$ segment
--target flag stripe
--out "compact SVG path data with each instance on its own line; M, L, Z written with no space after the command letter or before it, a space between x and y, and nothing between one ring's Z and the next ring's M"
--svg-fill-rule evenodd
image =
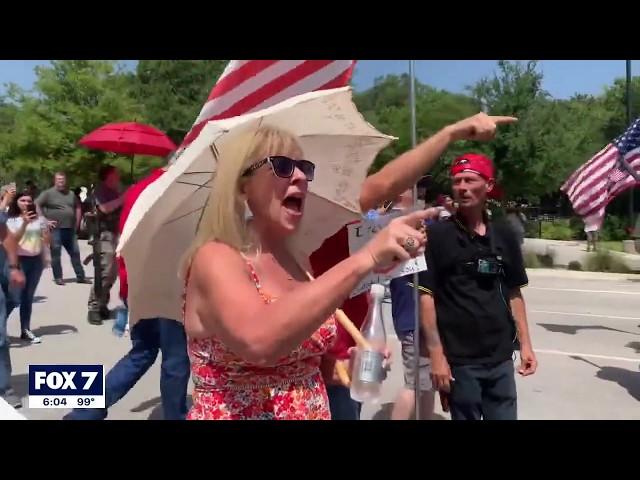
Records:
M595 187L590 190L590 194L588 197L586 194L571 201L577 214L588 215L590 211L596 208L592 203L602 196L601 202L607 201L607 196L615 196L620 192L617 190L619 183L607 193L607 187L609 180L609 174L606 174L601 182ZM627 160L631 167L636 171L640 171L640 158L635 156ZM636 181L633 178L628 172L624 172L625 174L619 181L625 182L630 178L632 183Z
M596 171L593 172L591 176L578 185L576 187L570 197L576 207L580 204L582 199L589 195L589 193L602 187L607 184L609 174L616 165L616 157L612 152L607 158L603 158L601 167Z
M238 83L236 87L225 95L208 101L204 106L195 123L197 125L201 122L210 120L233 106L236 102L289 71L295 65L300 65L303 61L299 61L283 62L281 61L270 66L254 76L243 79L237 79ZM212 89L215 90L216 86Z
M348 84L353 72L354 64L352 63L350 67L332 80L323 85L318 88L318 90L324 90L328 89L339 88Z
M236 116L262 109L294 96L312 91L345 86L350 81L355 61L348 60L231 60L227 66L208 98L192 128L183 141L180 150L186 148L198 135L208 121Z
M305 62L290 70L286 73L278 78L242 98L231 107L218 115L221 118L228 118L250 112L255 107L281 92L284 89L317 71L332 62L331 61ZM294 95L290 95L288 98Z
M639 183L631 172L640 176L640 118L637 118L629 127L602 150L574 172L560 189L566 193L576 213L582 217L586 226L599 228L602 224L606 210L606 206L615 198L627 189L632 188Z
M320 69L305 77L278 92L260 104L253 107L250 111L259 110L293 97L307 92L319 90L322 85L331 82L338 75L343 72L342 65L331 62Z
M569 196L573 196L575 194L575 190L581 186L582 182L586 177L590 176L607 164L607 161L614 160L617 155L617 150L610 144L606 147L582 167L575 172L577 174L574 179L571 185L569 185L566 191Z
M272 65L278 62L277 60L257 60L257 61L245 63L242 65L236 68L228 74L220 78L212 90L208 99L210 100L221 97L228 92L236 87L244 80L255 76Z

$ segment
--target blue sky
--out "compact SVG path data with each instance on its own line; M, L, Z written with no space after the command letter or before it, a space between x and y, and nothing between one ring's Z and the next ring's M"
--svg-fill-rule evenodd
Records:
M574 93L596 94L601 93L605 85L610 84L614 79L625 75L625 60L541 60L540 67L545 74L544 81L544 88L557 98L570 98ZM416 74L420 81L434 87L455 92L463 92L466 86L474 83L482 77L491 75L496 67L496 60L418 60L416 64ZM398 74L408 71L408 60L361 60L358 65L354 79L355 88L359 90L367 88L372 85L375 78L388 74ZM32 60L25 61L11 60L0 60L0 93L4 92L4 83L14 82L23 87L30 88L35 78L34 67L48 62ZM640 60L633 60L632 65L633 76L640 75Z

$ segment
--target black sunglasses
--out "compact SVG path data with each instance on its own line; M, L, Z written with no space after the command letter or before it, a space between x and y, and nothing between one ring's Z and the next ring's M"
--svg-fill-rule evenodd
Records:
M305 175L307 181L311 182L314 178L315 165L313 162L306 160L295 160L285 156L270 156L255 163L246 169L242 175L243 177L248 176L260 168L266 163L269 163L274 174L280 178L290 178L293 174L296 167Z

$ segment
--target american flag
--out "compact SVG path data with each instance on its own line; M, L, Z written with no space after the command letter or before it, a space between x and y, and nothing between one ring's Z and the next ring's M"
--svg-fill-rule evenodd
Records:
M183 141L179 150L184 150L198 135L208 121L232 117L263 109L295 96L312 91L342 87L349 84L355 63L355 60L231 60L213 88L193 126Z
M604 219L605 209L611 200L624 191L638 184L640 177L640 118L637 118L628 129L587 162L574 172L561 188L568 196L576 213L582 217L586 226L595 226L600 228Z

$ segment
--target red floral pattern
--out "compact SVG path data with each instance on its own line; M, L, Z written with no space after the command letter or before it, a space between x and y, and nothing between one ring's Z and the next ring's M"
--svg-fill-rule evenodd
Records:
M188 340L188 347L194 384L193 405L187 417L192 420L246 420L250 419L311 420L330 420L330 414L327 393L320 369L321 358L336 339L336 323L333 315L314 334L291 353L278 361L274 366L262 367L247 362L231 351L216 337ZM259 279L252 264L247 260L248 268L257 290L267 304L277 299L263 292Z

